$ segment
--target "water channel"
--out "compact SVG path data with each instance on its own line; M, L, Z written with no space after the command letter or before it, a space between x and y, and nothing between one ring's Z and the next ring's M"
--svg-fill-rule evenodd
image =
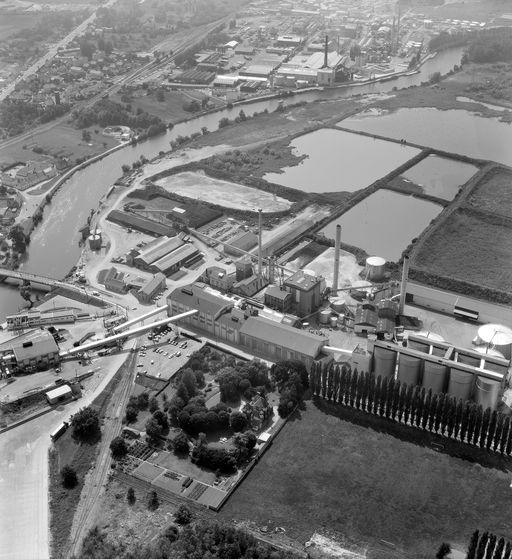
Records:
M68 180L45 210L42 223L33 233L27 256L21 269L58 278L63 277L78 260L81 250L78 244L79 237L78 228L84 223L91 209L96 208L100 199L121 174L121 166L126 163L131 163L142 156L154 158L161 150L168 151L170 141L181 135L185 136L200 131L204 125L210 130L216 130L220 119L224 117L232 118L238 114L240 106L235 107L201 117L177 125L165 134L137 145L127 147L114 153L76 173ZM461 62L462 48L446 50L425 63L418 74L401 77L395 80L364 85L357 85L325 91L313 91L290 97L284 100L284 104L292 104L300 101L310 101L347 97L357 94L380 93L390 92L395 87L399 89L419 84L427 79L435 72L445 73ZM0 319L4 319L5 315L18 311L23 302L15 289L0 285ZM276 109L280 102L278 99L260 101L243 106L247 115L266 109L270 112ZM387 130L388 135L393 135L391 130Z

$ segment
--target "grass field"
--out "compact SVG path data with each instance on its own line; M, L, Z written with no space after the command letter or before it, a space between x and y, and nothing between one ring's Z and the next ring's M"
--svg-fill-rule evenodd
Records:
M347 544L359 544L369 550L368 558L385 557L432 558L442 541L464 550L474 529L487 529L501 535L512 534L512 521L508 513L511 495L509 474L455 458L340 419L329 413L329 405L321 404L324 411L307 401L307 409L289 421L267 452L222 509L220 516L226 519L252 520L259 526L283 526L288 536L305 541L317 530L336 535ZM381 540L394 544L397 549L391 553Z
M486 175L485 180L481 181L474 189L468 199L466 204L477 209L508 217L512 217L512 190L510 186L512 182L512 171L502 168L496 168Z

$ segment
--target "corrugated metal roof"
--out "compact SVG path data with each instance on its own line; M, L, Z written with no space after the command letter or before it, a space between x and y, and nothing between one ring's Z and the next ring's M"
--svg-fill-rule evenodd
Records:
M142 287L140 291L142 293L150 296L157 289L163 284L165 285L166 276L159 272Z
M249 317L240 330L241 334L247 335L267 343L277 345L302 354L315 358L326 341L324 337L301 330L282 324L258 317Z
M234 303L205 291L196 285L192 284L187 286L175 289L170 295L169 299L193 309L196 309L210 316L215 316L222 308L232 308Z
M69 385L65 384L47 392L46 393L47 398L51 399L55 398L59 398L61 397L72 393L72 391Z
M178 237L173 237L171 238L165 237L158 240L158 242L141 250L139 254L136 258L142 260L145 264L150 265L170 252L176 249L184 244L184 241Z
M160 271L164 273L175 265L179 264L188 258L198 253L198 249L194 245L188 244L181 246L175 250L167 254L152 264L156 268Z
M35 358L52 353L58 352L58 347L52 335L48 332L43 330L38 330L31 340L21 340L17 343L13 344L13 350L16 360L19 362L29 359ZM30 343L26 348L22 345Z

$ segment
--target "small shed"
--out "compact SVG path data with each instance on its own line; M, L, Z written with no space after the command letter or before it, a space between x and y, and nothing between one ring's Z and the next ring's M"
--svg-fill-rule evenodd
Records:
M55 404L62 401L69 399L72 395L72 391L69 385L65 384L47 392L46 395L49 404Z

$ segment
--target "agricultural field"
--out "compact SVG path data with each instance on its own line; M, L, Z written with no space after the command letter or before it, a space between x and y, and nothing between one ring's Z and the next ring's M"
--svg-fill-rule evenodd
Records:
M368 558L400 557L431 558L443 540L458 549L465 549L473 530L484 527L500 535L512 534L512 522L508 515L510 488L510 474L451 457L338 418L335 409L326 403L314 404L308 400L306 409L290 419L267 452L225 505L220 514L224 519L252 520L260 527L284 527L287 535L305 543L317 530L334 536L347 546L360 545L368 550Z
M512 174L508 169L496 165L482 176L465 198L461 199L460 205L422 239L413 252L411 262L416 269L470 283L512 294L512 270L502 263L510 261L510 248L512 244L512 195L509 187Z
M286 210L290 208L291 202L285 199L266 192L234 183L209 177L203 173L189 172L185 172L169 176L156 181L158 185L173 193L230 208L243 209L261 208L265 212L273 212Z

